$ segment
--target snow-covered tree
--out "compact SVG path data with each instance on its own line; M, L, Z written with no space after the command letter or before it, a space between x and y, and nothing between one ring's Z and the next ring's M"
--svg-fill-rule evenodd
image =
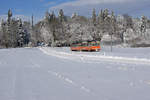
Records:
M61 22L65 21L65 18L63 10L64 9L60 9L58 17L59 17L59 21Z
M141 21L139 18L133 18L127 14L123 15L119 15L115 16L114 12L111 12L107 9L101 10L97 17L96 12L94 8L92 12L91 18L85 17L87 16L82 16L78 15L75 13L70 17L64 15L64 12L61 8L60 10L57 17L54 13L55 12L49 13L48 10L45 14L45 18L42 20L31 26L29 22L24 22L21 20L17 20L12 17L12 13L10 9L8 12L8 19L3 21L2 21L1 25L0 36L0 45L6 47L10 47L23 46L27 44L28 44L30 40L35 47L38 43L43 42L50 45L51 46L55 47L56 46L68 46L72 43L78 41L84 41L93 40L104 41L105 37L113 37L113 43L127 44L129 46L135 45L137 43L149 43L150 35L150 21L147 17L142 17ZM111 42L111 40L108 41Z
M93 9L92 16L92 21L95 26L97 22L96 23L97 19L96 13L95 9Z
M144 16L142 16L141 21L142 23L140 28L141 34L142 36L143 34L145 39L146 38L145 34L146 30L147 18Z

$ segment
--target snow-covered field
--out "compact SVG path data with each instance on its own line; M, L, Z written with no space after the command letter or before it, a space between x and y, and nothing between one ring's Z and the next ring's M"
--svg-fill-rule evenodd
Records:
M45 47L41 48L31 48L9 49L1 49L0 52L0 100L150 100L150 48L113 48L113 52L111 53L109 47L104 47L101 52L90 52L92 53L84 52L72 52L67 48L50 48Z

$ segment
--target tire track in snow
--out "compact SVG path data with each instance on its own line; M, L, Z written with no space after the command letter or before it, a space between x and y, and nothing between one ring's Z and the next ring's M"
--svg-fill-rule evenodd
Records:
M49 71L47 72L54 76L72 85L73 86L78 88L85 92L90 93L91 93L91 90L88 88L82 85L80 85L75 82L69 78L64 76L61 74L57 72L51 71Z
M41 66L36 63L33 63L35 62L31 59L29 59L29 61L31 64L32 68L40 68Z
M102 100L112 100L108 97L107 97L104 95L98 93L98 94L93 91L90 91L92 90L88 88L84 85L79 84L75 82L69 78L63 75L58 72L52 71L50 70L47 72L54 76L63 81L69 84L78 89L82 90L82 91L91 95L97 98L99 98L99 100L101 100L99 97L100 97L104 98Z
M42 52L48 55L53 56L64 59L77 61L84 62L86 61L87 64L88 62L91 63L93 62L94 63L97 61L106 61L115 62L130 63L146 64L150 64L150 59L141 58L137 58L121 57L113 56L97 55L93 55L83 54L73 53L61 52L53 50L49 48L39 48Z

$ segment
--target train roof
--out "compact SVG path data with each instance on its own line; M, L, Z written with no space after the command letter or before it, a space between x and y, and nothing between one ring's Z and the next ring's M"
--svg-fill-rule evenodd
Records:
M101 41L92 40L88 40L86 41L75 41L71 44L75 44L84 43L95 42L99 42Z

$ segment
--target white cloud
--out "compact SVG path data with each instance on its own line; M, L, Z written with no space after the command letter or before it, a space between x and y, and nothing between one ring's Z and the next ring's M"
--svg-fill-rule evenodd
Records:
M82 15L89 15L87 16L91 15L91 10L94 8L99 9L97 10L107 8L115 11L116 12L121 13L119 12L123 13L127 13L134 10L138 9L148 3L150 4L150 1L148 0L75 0L77 1L72 1L64 3L51 7L50 10L55 10L56 12L60 9L64 9L65 10L65 14L69 15L73 13L73 12L77 12Z
M23 10L22 9L18 9L14 8L13 11L17 13L23 12Z
M57 2L50 1L52 2L48 2L43 6L50 6L56 3Z
M17 19L20 18L24 21L30 21L30 17L22 15L15 15L11 18L13 18ZM1 19L6 20L7 20L8 16L7 18L7 15L0 15L0 20L3 20Z
M137 1L135 0L75 0L77 1L72 1L61 4L51 8L59 8L69 6L83 6L90 5L101 4L106 3L104 4L109 3L121 3L128 2Z
M44 2L44 0L40 0L40 2Z
M22 21L27 21L31 22L32 18L31 20L31 16L19 15L13 15L12 19L13 18L15 18L17 20L18 19L22 19ZM44 18L40 17L34 16L34 24L35 24L43 19ZM6 16L8 15L0 15L0 23L2 20L6 21L8 17Z

